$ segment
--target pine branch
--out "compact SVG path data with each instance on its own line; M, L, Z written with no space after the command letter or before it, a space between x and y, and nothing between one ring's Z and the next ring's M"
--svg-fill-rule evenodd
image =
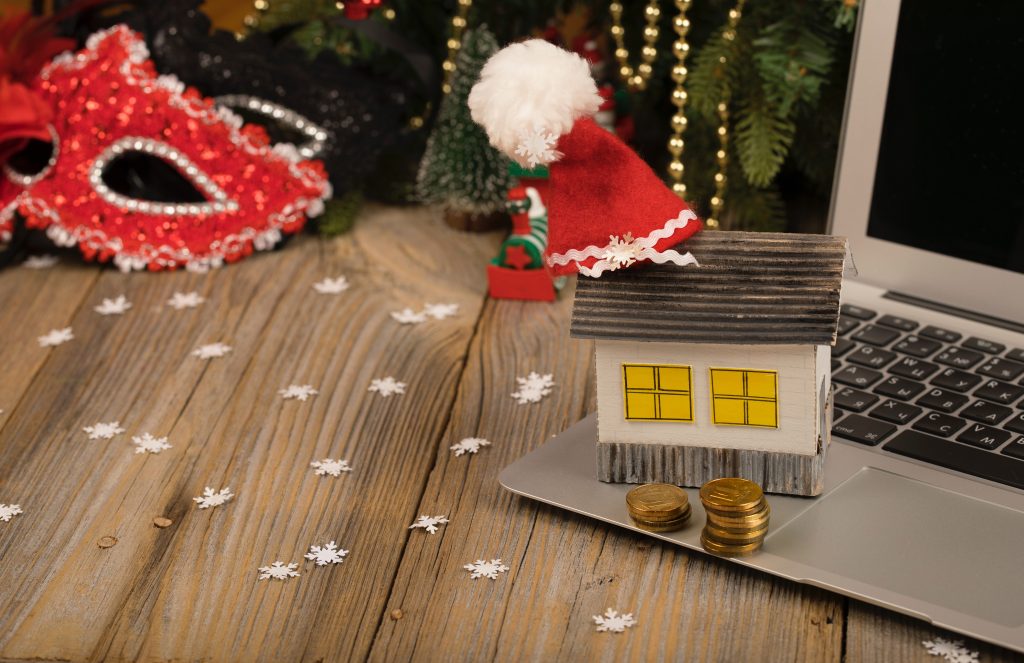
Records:
M742 67L743 52L748 45L742 30L738 32L736 38L731 41L724 40L722 34L726 28L724 26L713 33L694 58L694 65L688 78L689 109L708 118L715 117L717 104L722 100L728 98L737 85ZM724 57L725 64L721 64Z
M340 198L331 199L325 203L324 213L319 218L317 224L318 233L327 237L334 237L348 232L353 226L357 217L363 206L364 200L363 194L356 190L344 193Z
M818 22L824 17L809 11L791 11L781 20L766 27L759 38L753 41L754 51L753 59L763 84L765 94L769 102L781 117L789 117L796 103L802 102L808 105L816 104L833 61L834 40L825 37L826 31L819 29Z
M787 156L796 131L796 126L792 121L779 116L765 99L756 94L752 97L745 100L734 113L736 119L733 129L734 144L747 182L756 187L768 186L781 168Z

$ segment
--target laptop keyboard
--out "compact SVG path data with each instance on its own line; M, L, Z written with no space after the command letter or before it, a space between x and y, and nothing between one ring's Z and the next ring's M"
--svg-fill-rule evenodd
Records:
M846 303L842 308L837 341L831 353L835 404L832 432L834 436L1024 490L1024 348L1008 348L1002 344L929 325L922 327L917 321L886 314Z

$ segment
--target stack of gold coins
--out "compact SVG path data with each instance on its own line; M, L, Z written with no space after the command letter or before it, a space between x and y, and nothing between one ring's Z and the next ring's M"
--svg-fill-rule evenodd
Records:
M707 521L701 535L701 542L705 550L716 554L733 556L753 553L761 547L769 526L770 508L760 487L749 480L738 478L721 478L706 483L700 490L700 498L707 515Z
M638 527L645 530L655 532L667 532L680 529L690 517L691 509L686 491L674 485L661 483L652 483L636 487L627 493L626 498L628 512Z

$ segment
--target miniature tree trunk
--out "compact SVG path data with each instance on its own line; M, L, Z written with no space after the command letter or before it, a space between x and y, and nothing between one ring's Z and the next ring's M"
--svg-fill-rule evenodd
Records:
M485 131L472 120L467 102L470 91L487 59L498 50L498 43L484 25L466 33L456 60L456 68L451 81L451 91L442 101L435 126L429 138L426 150L421 162L417 180L417 193L422 202L443 205L448 224L460 229L478 231L494 229L505 222L503 211L505 195L512 183L508 170L508 160L490 145Z

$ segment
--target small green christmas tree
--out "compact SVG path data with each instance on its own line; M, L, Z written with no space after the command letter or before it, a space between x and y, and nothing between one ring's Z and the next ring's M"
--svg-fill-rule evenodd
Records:
M508 160L489 144L485 131L472 120L467 102L470 91L487 59L499 49L498 42L484 24L465 33L455 64L456 68L451 81L452 90L442 101L435 124L419 167L417 182L418 197L424 202L443 205L450 216L489 216L503 209L506 192L512 184L508 169Z

